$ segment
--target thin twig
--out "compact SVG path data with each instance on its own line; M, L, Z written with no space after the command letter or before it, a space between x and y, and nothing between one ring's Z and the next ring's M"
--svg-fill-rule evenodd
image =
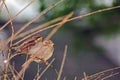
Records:
M111 77L119 74L120 76L120 73L118 72L113 74L112 74L101 79L101 80L105 80Z
M7 59L6 64L9 63L10 60L19 55L24 54L22 53L16 53L18 54L11 55L9 59Z
M36 80L40 80L40 79L42 76L50 66L51 66L55 59L53 59L47 66L41 73L37 78Z
M60 80L62 74L63 68L65 62L67 51L68 46L66 44L63 57L61 65L57 79L58 80Z
M28 62L27 60L27 65L23 66L23 67L15 78L15 80L19 80L23 74L29 66L30 64L33 60L31 59L30 58Z
M83 75L84 73L84 79L82 80L88 80L87 77L86 73L84 71Z
M52 24L62 20L65 16L61 17L59 17L54 19L50 21L45 23L38 26L35 26L31 29L27 31L22 33L15 37L15 40L23 37L29 34L41 29L46 27Z
M5 7L8 14L8 16L10 20L11 27L12 35L11 36L10 46L11 48L12 44L14 33L14 29L13 22L11 20L12 18L8 8L5 2L3 1ZM11 50L10 48L8 54L7 58L9 59L9 58L11 54L11 52L10 54ZM6 64L6 65L5 69L6 67L5 71L7 74L8 66L10 66Z
M66 23L66 22L73 14L73 12L72 12L66 16L61 22L60 25L56 26L49 34L45 39L45 40L49 40L57 31L62 25Z
M38 64L38 67L36 75L35 75L33 80L36 80L37 78L40 74L41 69L39 65L41 64Z
M4 0L2 0L0 3L1 3L0 6L0 11L1 13L2 9L4 2L3 4Z
M7 23L3 25L0 29L1 31L3 29L12 21L22 12L36 0L31 0L28 4L15 15L12 19L7 22L5 22Z
M26 58L25 63L28 59L29 55L27 55ZM24 78L25 74L25 72L24 72L22 77Z
M77 80L77 77L75 76L74 80Z
M8 14L8 16L10 21L12 34L11 38L13 37L14 33L14 28L12 20L12 17L8 8L5 2L3 1L4 4L7 12ZM11 39L11 43L10 45L12 45L12 40L14 39Z
M68 20L69 21L71 21L83 18L84 17L92 15L98 13L107 11L115 9L120 8L120 6L116 6L108 8L98 10L88 13L75 17Z
M120 69L120 67L115 67L117 68L108 69L95 74L88 76L87 77L88 79L92 79L99 76L100 75L105 73L108 72L115 70ZM84 80L84 79L83 78L83 80Z

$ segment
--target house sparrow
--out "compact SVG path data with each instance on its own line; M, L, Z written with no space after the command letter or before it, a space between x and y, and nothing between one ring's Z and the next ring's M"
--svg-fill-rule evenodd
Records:
M19 50L20 52L24 54L27 54L31 57L29 58L33 58L34 57L33 61L37 62L37 63L41 62L45 62L52 56L54 49L53 45L55 44L50 40L46 40L42 41L42 37L40 35L36 35L31 38L27 40L22 44L20 45Z

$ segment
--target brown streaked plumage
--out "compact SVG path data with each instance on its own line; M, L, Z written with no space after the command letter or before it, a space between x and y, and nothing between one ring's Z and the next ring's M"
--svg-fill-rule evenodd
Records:
M19 50L20 52L25 54L29 52L27 51L32 48L31 47L35 45L37 42L41 42L42 41L42 37L41 36L37 34L38 35L35 35L30 38L24 42L20 45Z
M24 54L28 54L30 57L31 58L34 56L35 57L33 61L38 62L43 62L41 61L45 62L52 56L54 49L53 45L55 44L50 40L46 40L42 41L42 37L39 35L35 36L33 36L33 37L27 40L21 45L20 46L19 51L20 49L20 52Z

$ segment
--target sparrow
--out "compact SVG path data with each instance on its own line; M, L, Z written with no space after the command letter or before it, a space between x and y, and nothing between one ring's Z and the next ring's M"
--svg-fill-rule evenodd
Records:
M34 35L34 36L23 42L24 43L20 45L18 49L19 51L20 52L24 54L26 54L30 56L30 58L33 58L34 57L33 61L38 62L36 63L45 62L53 55L54 49L54 43L50 40L42 40L42 36L38 35Z

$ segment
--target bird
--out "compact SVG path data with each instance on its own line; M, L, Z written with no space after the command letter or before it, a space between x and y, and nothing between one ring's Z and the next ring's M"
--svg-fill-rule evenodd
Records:
M35 57L34 61L39 63L39 62L43 61L41 62L45 62L52 56L54 49L53 45L54 45L52 41L50 40L45 40L45 41L37 43L36 45L31 47L31 48L28 52L29 55L31 55L31 59L34 55Z
M32 60L33 57L33 61L38 62L36 63L45 62L47 65L47 60L53 55L54 49L54 42L53 44L52 40L41 40L43 39L42 36L38 35L34 35L34 36L23 42L23 44L21 44L19 48L19 52L21 52L21 53L29 55Z
M40 36L36 38L34 38L36 36L33 36L33 38L27 40L20 46L21 53L23 50L24 53L22 54L28 54L30 56L28 60L22 65L22 68L18 74L19 74L16 78L16 80L18 80L29 66L31 62L35 61L35 62L39 63L44 62L47 66L48 64L47 60L52 56L54 49L54 43L50 40L44 39L46 40L42 40L42 37ZM24 45L26 49L22 50L23 48L21 47L24 47Z

